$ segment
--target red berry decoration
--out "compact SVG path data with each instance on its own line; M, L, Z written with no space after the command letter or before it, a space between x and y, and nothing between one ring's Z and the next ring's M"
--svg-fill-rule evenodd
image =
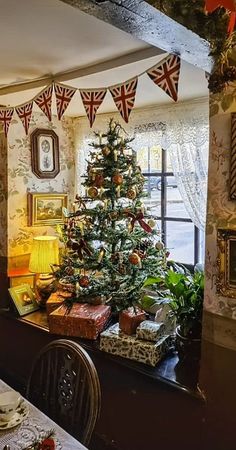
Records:
M85 275L83 276L79 279L79 285L82 287L87 287L89 284L89 277Z

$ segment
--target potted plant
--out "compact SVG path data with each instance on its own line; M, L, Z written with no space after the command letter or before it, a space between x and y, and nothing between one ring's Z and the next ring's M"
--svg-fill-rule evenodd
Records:
M155 290L158 292L159 298L163 295L166 297L168 292L170 310L170 314L175 316L177 325L176 332L176 345L180 358L187 357L200 357L200 349L202 325L202 318L204 291L204 276L203 272L195 272L193 274L186 270L176 271L172 268L162 277L156 277L148 278L144 284L146 286L155 286Z

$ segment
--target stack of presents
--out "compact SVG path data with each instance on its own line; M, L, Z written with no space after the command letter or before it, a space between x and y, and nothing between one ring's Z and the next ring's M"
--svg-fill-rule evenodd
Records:
M100 349L106 352L153 366L154 366L165 356L169 349L171 340L170 336L173 334L173 323L168 317L167 311L163 311L156 316L155 320L147 320L147 314L138 308L131 307L119 314L119 322L108 325L112 322L111 317L111 308L105 304L93 305L86 303L73 303L69 309L64 302L65 298L59 292L51 294L46 306L50 332L54 334L77 337L95 340L100 334Z

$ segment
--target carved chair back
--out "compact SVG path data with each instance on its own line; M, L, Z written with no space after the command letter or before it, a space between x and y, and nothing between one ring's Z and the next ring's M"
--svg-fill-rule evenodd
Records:
M100 385L96 369L91 359L85 350L77 343L69 340L61 339L52 342L41 350L34 361L28 383L27 390L27 398L36 406L68 432L85 445L88 445L100 411L101 398Z

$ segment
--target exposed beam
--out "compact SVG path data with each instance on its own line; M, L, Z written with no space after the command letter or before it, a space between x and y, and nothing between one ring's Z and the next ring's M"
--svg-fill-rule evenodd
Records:
M143 0L96 0L59 0L108 23L152 45L162 49L168 52L172 52L181 55L182 59L210 73L212 69L213 63L212 58L209 57L210 47L209 43L182 25L176 22Z
M32 80L28 81L13 83L9 85L5 85L0 87L0 95L4 95L41 87L45 86L55 80L59 82L65 82L69 80L75 79L112 69L119 67L142 60L155 56L157 56L163 53L163 51L155 47L150 47L108 60L99 63L84 67L62 72Z

